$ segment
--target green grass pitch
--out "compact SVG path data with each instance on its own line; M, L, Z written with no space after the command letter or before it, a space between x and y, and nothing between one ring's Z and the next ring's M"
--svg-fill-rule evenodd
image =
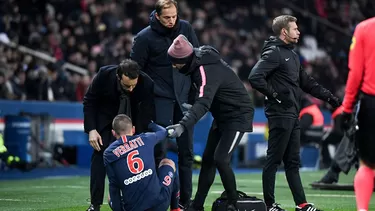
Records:
M35 211L39 210L60 211L83 211L88 207L89 189L89 177L78 177L60 178L56 178L10 181L0 181L0 211ZM320 178L324 174L323 170L318 172L301 172L306 194L308 201L313 203L325 211L329 210L342 211L352 211L356 209L354 194L352 191L330 191L314 190L309 187L310 182L314 181ZM254 173L252 174L236 174L238 189L252 195L262 198L261 189L261 173ZM291 194L285 179L284 173L277 174L276 191L276 196L277 202L290 211L294 211L294 205ZM211 189L205 205L205 210L211 210L211 204L219 195L223 190L219 177L217 174L215 182ZM351 183L353 179L353 174L341 176L340 182L345 183ZM106 211L110 211L108 205L104 204L101 210ZM196 189L197 181L197 175L194 175L194 189ZM369 207L375 208L374 199Z

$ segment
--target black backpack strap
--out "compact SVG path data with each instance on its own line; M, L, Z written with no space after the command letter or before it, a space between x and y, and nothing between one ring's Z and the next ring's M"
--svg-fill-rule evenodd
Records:
M220 197L220 198L225 199L227 198L227 194L226 191L223 191Z
M245 198L249 197L247 194L241 191L237 190L238 196L240 198ZM225 190L221 195L220 198L222 198L226 199L227 198L227 194Z
M247 194L241 191L238 191L237 189L238 197L241 198L247 198L248 197Z

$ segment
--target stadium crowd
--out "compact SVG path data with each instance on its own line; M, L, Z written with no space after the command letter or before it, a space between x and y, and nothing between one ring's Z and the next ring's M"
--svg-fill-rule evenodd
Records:
M0 46L0 67L0 99L66 101L81 101L86 90L96 72L100 66L117 63L129 55L134 35L147 25L156 0L80 0L45 0L23 1L9 0L1 3L0 20L0 41L5 42L11 41L55 57L59 62L52 64L22 53L1 43ZM247 80L249 72L257 60L265 38L272 34L270 26L274 17L281 14L290 14L297 17L302 37L298 49L305 69L327 88L334 91L338 96L342 96L347 74L347 55L352 32L358 22L375 14L375 3L368 0L323 0L287 1L304 10L298 12L287 7L280 1L244 1L224 0L218 1L180 0L179 5L179 17L187 20L193 25L201 44L208 44L217 48L238 74L253 97L255 106L263 106L263 96L251 88ZM64 62L68 62L87 69L89 73L86 77L70 71L62 71L61 66ZM332 29L310 17L308 12L341 28L344 32Z

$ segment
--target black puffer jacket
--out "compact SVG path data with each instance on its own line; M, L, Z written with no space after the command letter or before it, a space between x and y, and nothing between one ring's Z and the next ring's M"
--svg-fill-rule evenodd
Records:
M243 132L251 132L254 113L253 103L243 84L236 74L226 62L222 60L218 51L210 46L203 46L199 48L194 48L194 56L191 63L179 71L180 72L191 75L192 82L197 90L197 99L190 110L180 122L180 123L186 127L191 127L197 122L209 111L211 112L218 127L224 129L230 129Z
M167 51L173 41L178 35L182 34L187 37L194 47L198 47L199 43L196 35L191 25L187 21L178 19L177 18L175 26L171 29L164 27L156 17L155 14L155 10L150 15L150 25L142 30L136 35L130 55L131 59L135 60L141 67L143 71L151 77L155 84L155 96L174 100L178 100L180 104L188 101L188 96L191 84L189 78L174 71L171 63L167 55Z

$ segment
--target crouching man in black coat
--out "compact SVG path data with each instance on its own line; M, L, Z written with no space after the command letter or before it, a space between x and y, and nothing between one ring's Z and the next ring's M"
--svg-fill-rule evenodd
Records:
M115 140L111 132L112 129L111 124L114 118L118 114L126 114L132 118L136 133L145 132L149 123L155 119L155 111L153 93L153 82L149 76L141 71L139 66L134 60L126 59L118 65L112 65L101 67L88 89L83 99L84 123L84 131L89 134L89 140L90 144L94 149L91 160L90 185L91 204L87 211L96 211L100 210L100 206L103 202L105 177L106 173L103 161L103 151Z
M191 76L192 83L197 90L197 98L195 102L178 124L167 127L167 129L172 129L170 137L178 137L185 131L192 127L209 111L213 114L214 120L210 130L205 150L203 154L202 163L198 184L198 189L194 201L187 210L192 211L203 210L203 206L209 190L214 181L216 171L216 167L220 174L222 182L228 197L228 205L227 210L236 210L237 195L235 175L230 165L231 156L238 145L245 132L252 132L252 123L254 114L254 110L251 99L242 82L228 64L222 60L218 51L210 46L203 46L195 49L185 36L179 35L174 41L168 50L168 55L171 60L174 67L178 69L181 73Z

